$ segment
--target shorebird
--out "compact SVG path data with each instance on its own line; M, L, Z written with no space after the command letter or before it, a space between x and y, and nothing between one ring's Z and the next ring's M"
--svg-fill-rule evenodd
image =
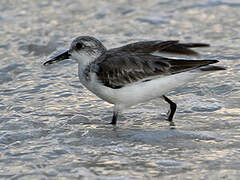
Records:
M216 66L210 65L218 62L218 60L209 60L211 59L198 60L176 59L163 57L158 54L161 53L169 53L187 55L197 55L197 53L190 48L205 47L209 46L208 44L198 43L179 43L179 41L143 41L130 44L120 47L107 50L103 44L100 41L93 37L87 36L79 36L73 40L69 49L59 54L49 58L44 64L45 66L66 59L74 59L78 64L78 73L80 81L86 88L102 99L114 105L113 116L110 124L116 125L119 114L125 109L131 106L157 98L161 98L167 102L170 106L167 119L169 122L170 126L174 126L173 117L178 106L164 94L206 73L221 70L225 70L225 68L221 66Z

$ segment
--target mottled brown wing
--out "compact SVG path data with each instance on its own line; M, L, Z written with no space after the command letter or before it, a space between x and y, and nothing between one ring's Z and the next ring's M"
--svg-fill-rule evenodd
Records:
M145 54L135 54L127 53L121 52L123 53L107 53L101 57L97 61L97 67L96 64L91 69L97 73L100 82L101 81L105 86L117 89L129 84L140 81L148 81L157 77L162 76L173 74L193 69L210 64L218 62L217 60L179 60L171 59Z
M183 55L194 56L198 55L198 53L189 48L205 47L209 47L209 44L201 43L179 43L179 41L161 41L157 40L159 41L145 41L128 44L124 46L117 48L112 49L109 51L115 51L113 52L122 51L136 53L145 53L149 54L158 52L163 53L176 54Z

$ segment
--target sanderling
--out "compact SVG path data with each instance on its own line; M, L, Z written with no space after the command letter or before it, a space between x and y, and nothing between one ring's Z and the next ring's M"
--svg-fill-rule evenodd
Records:
M159 53L171 53L187 55L197 55L197 53L190 48L209 46L208 44L196 43L180 43L177 41L145 41L128 44L124 46L107 50L101 42L93 37L87 36L81 36L74 39L71 44L70 49L63 52L49 59L43 65L47 65L66 59L72 59L78 62L78 73L81 83L89 90L105 101L114 105L114 108L112 120L110 124L116 125L118 116L123 110L131 106L157 98L161 98L170 104L170 108L167 119L172 127L174 126L173 117L176 111L177 105L167 97L164 95L168 92L206 73L219 70L224 70L224 67L210 65L218 62L218 60L196 60L176 59L159 56Z

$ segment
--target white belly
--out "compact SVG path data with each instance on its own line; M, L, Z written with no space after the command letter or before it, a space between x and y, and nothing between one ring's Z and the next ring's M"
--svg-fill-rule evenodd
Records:
M203 74L198 71L194 71L196 72L185 72L172 75L158 78L150 81L132 84L119 89L114 89L104 86L100 83L98 82L96 77L93 75L90 82L82 81L80 77L80 79L83 84L88 89L102 99L112 104L114 104L120 106L127 107L150 100L155 98L159 98L163 95L179 86L183 85L188 82L197 77L201 74Z
M151 100L152 99L159 98L163 95L172 90L182 85L183 85L193 79L196 78L196 73L184 72L185 73L181 73L169 76L159 78L149 81L142 83L135 84L130 86L127 86L118 90L116 90L117 92L115 96L116 96L118 101L117 103L121 103L126 104L130 106L136 104Z

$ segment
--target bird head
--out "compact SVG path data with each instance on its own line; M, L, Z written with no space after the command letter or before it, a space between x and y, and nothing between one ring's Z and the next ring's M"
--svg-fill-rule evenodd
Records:
M103 54L106 50L106 49L100 41L93 37L87 36L80 36L76 38L72 41L72 42L69 50L66 50L59 54L55 56L49 58L44 64L45 66L48 65L61 61L65 59L72 59L76 61L80 64L82 65L86 65L90 63Z

